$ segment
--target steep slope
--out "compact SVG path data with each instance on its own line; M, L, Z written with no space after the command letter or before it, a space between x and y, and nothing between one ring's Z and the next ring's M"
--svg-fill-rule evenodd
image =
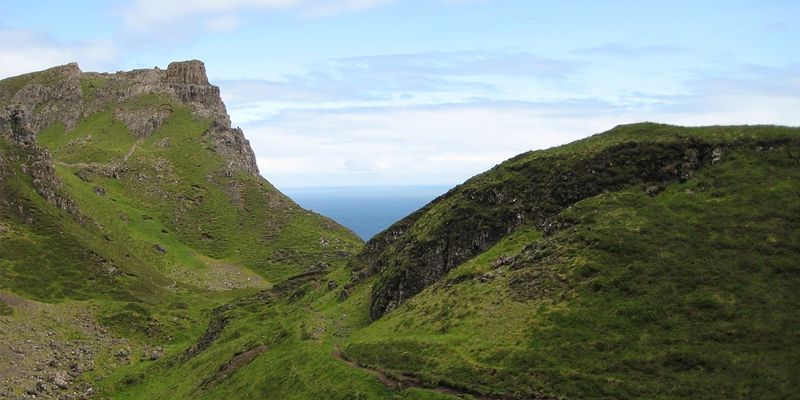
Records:
M83 72L73 64L0 81L0 398L229 399L388 399L691 398L792 398L798 386L800 307L800 129L769 126L685 128L648 123L623 126L565 146L523 154L465 182L370 240L364 247L353 234L328 219L302 209L260 177L243 132L232 127L216 87L208 83L202 63L190 60L159 69L104 74Z
M464 183L369 241L363 253L351 262L356 279L376 280L371 292L371 319L378 319L349 338L344 355L362 365L497 398L788 398L798 385L798 328L800 324L800 218L800 130L770 126L689 128L652 124L628 125L566 146L520 155Z
M169 68L104 74L81 72L75 63L0 81L0 307L7 316L0 323L0 376L0 393L14 397L28 393L43 398L84 393L92 381L122 366L158 358L191 345L202 333L213 308L280 283L319 264L340 264L361 246L358 237L329 219L304 210L259 176L253 153L240 130L231 126L217 87L209 84L201 61L171 63ZM86 346L86 360L68 356L72 346ZM35 309L49 309L50 317L34 314ZM71 323L95 327L90 332ZM69 315L78 314L65 321L56 315Z

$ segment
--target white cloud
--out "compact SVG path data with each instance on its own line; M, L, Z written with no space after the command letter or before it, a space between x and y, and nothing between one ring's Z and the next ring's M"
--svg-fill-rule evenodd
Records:
M429 161L439 163L476 163L485 164L494 162L508 155L501 152L462 153L451 151L445 151L428 158Z
M18 29L6 29L0 28L0 77L13 76L29 72L36 71L71 62L78 62L84 70L104 69L116 56L116 47L109 41L105 40L65 43L49 36L26 30Z
M252 12L289 11L300 16L322 17L359 11L388 4L395 0L173 0L169 1L159 0L136 0L122 9L126 26L136 32L145 33L153 31L173 31L178 24L185 25L192 21L195 25L216 30L221 27L228 28L238 27L238 15ZM218 19L220 15L224 16L222 20Z
M345 161L342 157L334 160L327 158L321 158L306 156L285 157L281 156L274 156L276 157L262 158L257 159L260 170L267 170L277 175L284 174L314 174L321 170L325 170L329 172L334 172L342 170L345 165Z
M257 153L268 160L277 159L275 163L263 163L262 173L280 187L334 185L415 184L456 184L524 151L552 147L610 129L619 124L650 121L692 126L728 124L767 124L800 125L800 118L796 112L800 107L800 66L782 69L747 66L742 67L738 79L701 76L683 83L692 89L688 94L671 96L637 93L608 100L588 98L566 98L537 101L476 101L453 104L432 104L411 106L353 107L332 103L326 108L293 109L289 108L274 110L260 121L250 121L243 126ZM303 160L290 163L280 161L284 159Z
M311 185L354 185L398 183L454 184L461 181L523 151L558 145L607 128L610 118L598 121L576 120L567 114L561 115L559 111L509 104L463 104L429 107L331 110L303 110L285 111L261 123L244 125L244 129L256 152L263 160L260 165L263 175L280 187Z
M224 98L236 120L244 122L261 119L280 110L293 108L320 109L368 107L401 107L470 102L478 98L490 98L496 100L508 100L544 98L577 73L577 66L573 62L544 57L528 52L501 50L431 52L404 54L392 54L336 59L316 63L303 70L275 79L228 80L219 82Z
M229 15L222 15L209 18L206 22L206 27L209 31L216 32L220 32L231 31L236 29L241 26L241 21L237 17Z
M665 45L634 45L618 42L613 42L598 46L576 50L572 52L577 54L612 57L644 57L667 56L674 56L688 53L687 49L675 46Z

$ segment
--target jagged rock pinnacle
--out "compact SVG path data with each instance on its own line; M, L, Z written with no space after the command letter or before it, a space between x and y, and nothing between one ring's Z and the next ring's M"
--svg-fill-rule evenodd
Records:
M169 64L166 73L166 81L172 83L177 83L201 85L208 85L209 83L206 73L205 67L203 62L198 60L188 60L190 61L173 62Z
M231 126L231 121L221 97L219 88L209 82L203 61L198 60L170 62L166 70L157 68L120 71L114 73L82 72L76 62L25 75L27 81L21 88L10 91L0 87L0 100L19 107L27 116L33 132L38 132L57 123L63 124L67 130L72 130L81 119L113 107L114 117L124 123L131 133L139 138L146 137L156 130L169 115L170 111L159 106L147 108L126 107L120 106L129 100L147 94L165 95L191 107L194 116L201 119L209 119L213 121L206 135L213 141L215 150L226 160L225 174L229 175L239 170L254 176L259 174L253 151L241 130Z

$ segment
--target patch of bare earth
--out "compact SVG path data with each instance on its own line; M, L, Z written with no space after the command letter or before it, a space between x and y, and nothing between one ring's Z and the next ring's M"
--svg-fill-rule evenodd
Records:
M11 316L0 316L0 399L80 399L93 397L94 390L87 376L98 376L95 370L98 359L102 359L103 368L107 369L115 364L128 362L127 357L115 357L116 352L122 349L130 356L130 347L126 340L117 338L95 320L93 306L84 302L68 302L57 304L48 304L31 301L7 292L0 291L0 299L14 310Z

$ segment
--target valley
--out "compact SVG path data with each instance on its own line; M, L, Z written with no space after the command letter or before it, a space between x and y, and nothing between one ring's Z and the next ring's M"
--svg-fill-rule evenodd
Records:
M770 125L686 127L654 123L625 124L567 145L522 153L462 183L365 241L329 217L304 209L262 177L244 132L233 126L217 87L209 82L202 61L173 62L169 67L107 73L83 72L76 63L0 80L0 399L387 399L792 398L800 384L800 290L800 129Z

